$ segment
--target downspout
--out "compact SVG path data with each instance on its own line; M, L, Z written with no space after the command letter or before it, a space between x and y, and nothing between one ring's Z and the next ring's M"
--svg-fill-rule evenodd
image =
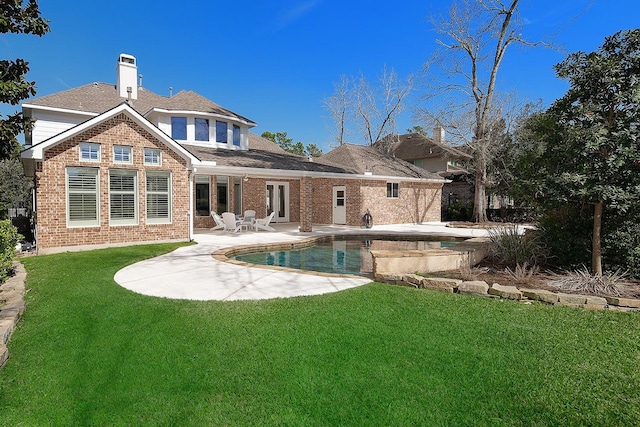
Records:
M194 195L194 174L192 170L188 170L189 184L189 208L187 212L188 222L188 237L190 242L193 241L194 229L194 217L193 213L194 201L193 199Z

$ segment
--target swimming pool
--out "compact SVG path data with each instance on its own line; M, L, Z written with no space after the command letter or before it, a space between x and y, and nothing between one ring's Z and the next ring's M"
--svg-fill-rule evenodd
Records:
M369 236L337 236L316 241L310 245L285 249L279 248L261 250L238 254L231 257L236 260L253 264L284 267L302 270L341 274L351 274L365 276L370 276L373 271L373 261L370 250L385 250L398 251L439 249L453 246L461 240L438 237L431 238L422 236L419 240L409 237Z

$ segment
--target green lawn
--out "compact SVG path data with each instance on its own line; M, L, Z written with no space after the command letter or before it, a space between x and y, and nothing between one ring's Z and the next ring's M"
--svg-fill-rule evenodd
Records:
M478 425L640 425L640 313L595 311L495 300L378 284L322 296L247 302L198 302L160 299L135 294L114 284L113 273L127 264L173 249L176 245L153 245L25 258L28 278L27 310L9 344L10 360L0 372L0 426L233 425L319 425L323 426Z

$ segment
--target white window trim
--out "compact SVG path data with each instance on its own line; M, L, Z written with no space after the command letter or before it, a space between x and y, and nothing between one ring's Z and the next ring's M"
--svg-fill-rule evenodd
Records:
M400 195L400 187L399 182L395 181L388 181L385 190L387 194L387 198L390 199L398 199ZM397 188L397 194L395 197L393 194L393 190L394 184ZM389 184L391 184L391 195L389 195L388 188Z
M98 168L84 167L66 167L65 171L66 211L66 222L67 228L96 227L100 225L100 176ZM96 187L95 191L96 199L96 218L91 220L71 220L70 213L70 194L75 193L90 193L87 191L78 191L71 192L69 188L69 169L90 169L95 172L96 180Z
M80 142L79 147L79 160L83 162L99 163L101 160L101 143L85 142ZM88 147L90 155L93 150L97 149L97 159L85 158L83 156L83 147Z
M172 223L172 208L173 204L172 197L172 173L165 171L147 171L145 178L145 203L146 207L145 212L145 219L147 224L168 224ZM163 175L167 176L168 182L167 188L168 212L168 218L148 218L148 208L149 192L147 187L148 175ZM159 192L155 191L150 194L162 194L165 192Z
M134 225L138 225L139 212L138 214L139 207L138 192L138 174L137 170L121 169L109 169L109 220L111 226ZM134 177L134 187L133 191L134 199L133 205L134 209L134 218L118 219L113 219L111 209L111 194L131 194L131 192L125 191L120 191L112 192L111 187L111 176L112 172L128 175Z
M161 166L162 164L162 152L160 149L156 148L147 147L145 148L144 149L144 165L147 166ZM157 163L153 162L148 162L147 159L147 150L153 151L158 153L158 161Z
M113 162L116 164L132 164L133 162L133 148L132 146L124 145L114 145L113 148ZM129 153L129 159L128 161L118 160L116 158L116 148L127 149L128 149Z

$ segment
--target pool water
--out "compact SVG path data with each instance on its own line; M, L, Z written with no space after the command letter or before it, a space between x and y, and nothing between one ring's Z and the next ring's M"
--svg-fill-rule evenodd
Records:
M232 258L241 261L254 264L286 267L296 269L320 272L369 276L373 273L373 261L370 250L416 250L437 249L456 245L457 241L396 240L386 238L372 239L359 237L355 238L346 237L339 240L321 241L309 246L301 248L281 250L267 250L237 255Z

